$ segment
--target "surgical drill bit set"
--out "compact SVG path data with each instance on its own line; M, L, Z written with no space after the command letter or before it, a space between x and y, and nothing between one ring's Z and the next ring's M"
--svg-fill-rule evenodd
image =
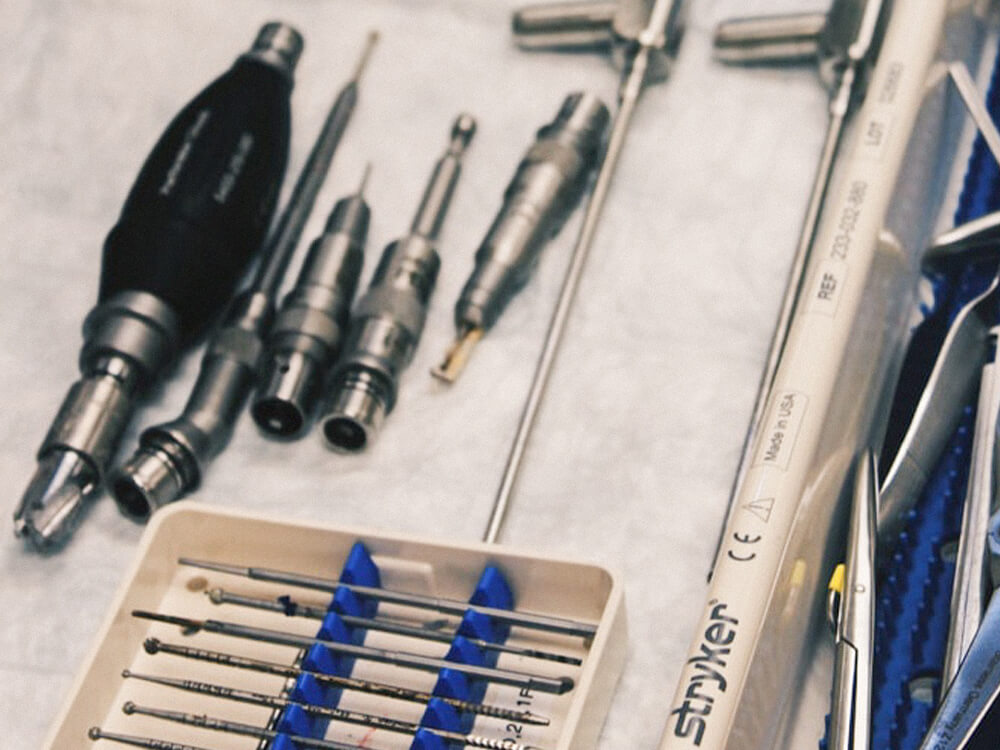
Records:
M155 517L140 560L120 598L83 683L97 687L65 714L53 747L84 746L85 738L140 747L247 747L248 737L270 748L416 748L480 747L507 750L572 747L593 742L623 658L624 615L619 584L601 568L478 549L418 543L375 534L358 537L334 530L279 524L180 505Z
M437 160L403 152L429 171L411 217L383 216L371 188L401 168L379 153L364 156L349 193L323 208L320 194L364 109L365 73L394 42L370 31L294 180L285 185L293 128L291 96L304 38L288 23L269 22L229 69L180 110L149 154L104 245L97 304L84 320L80 371L37 452L37 468L15 513L15 533L37 552L58 555L104 491L129 519L149 522L136 560L46 747L124 746L186 750L414 749L587 750L596 746L627 652L621 581L602 567L510 551L498 545L581 282L642 97L671 73L689 9L683 0L535 4L515 11L510 25L517 48L551 54L608 53L619 75L615 106L582 89L553 99L549 120L524 126L520 155L484 221L481 243L461 257L446 241L487 122L462 111L441 118ZM988 4L947 0L833 0L828 12L722 21L715 32L713 65L762 68L812 62L826 91L826 127L767 356L689 650L680 662L674 698L654 717L662 750L749 750L809 746L843 750L956 750L997 746L1000 686L1000 505L998 486L1000 271L1000 52L987 95L977 69L992 61L998 35ZM175 501L199 494L247 409L268 452L295 451L310 431L329 451L332 518L350 454L379 451L378 437L419 378L442 412L461 402L460 374L486 356L494 330L579 206L579 220L480 544L430 542L375 530L292 523ZM122 445L182 354L204 347L189 396L178 418L141 429L137 446ZM432 302L443 264L469 272L451 310L453 338L426 343L441 353L431 368L411 368L435 308ZM441 516L465 511L478 499L441 494ZM367 248L371 228L397 236L377 257ZM308 237L311 215L323 229Z

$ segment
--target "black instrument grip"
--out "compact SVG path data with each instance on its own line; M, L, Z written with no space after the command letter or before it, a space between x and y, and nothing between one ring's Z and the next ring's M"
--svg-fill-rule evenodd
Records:
M288 157L291 79L274 68L254 59L240 58L231 69L196 96L173 120L148 157L128 197L119 220L105 241L99 297L100 301L126 290L147 291L163 299L179 316L182 336L189 340L220 312L264 239L275 208Z

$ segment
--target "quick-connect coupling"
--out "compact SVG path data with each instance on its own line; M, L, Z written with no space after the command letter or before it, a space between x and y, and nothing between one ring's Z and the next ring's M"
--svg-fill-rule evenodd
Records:
M574 93L567 96L554 120L539 130L536 139L523 158L505 192L502 206L476 253L474 269L463 288L455 308L455 320L457 328L474 327L488 330L496 321L512 297L522 289L533 272L545 242L558 233L584 192L601 147L610 116L607 108L595 95L583 93Z
M265 433L282 438L294 438L306 433L317 409L324 382L343 344L349 320L350 308L359 280L370 216L369 208L360 193L338 201L328 220L323 234L312 243L294 288L285 298L269 334L261 384L251 410L255 421Z
M608 110L596 96L584 93L572 93L566 97L555 119L539 130L535 140L522 159L504 193L502 205L476 253L473 269L456 303L454 313L457 335L443 362L431 371L434 376L449 383L457 378L477 341L493 326L509 302L525 285L534 271L545 243L559 231L587 188L591 172L598 159L610 117Z
M379 429L386 415L395 405L401 372L409 365L423 330L428 305L440 267L440 259L431 241L419 235L410 235L386 247L369 288L357 304L345 353L334 371L327 414L323 421L323 431L327 446L341 452L358 452L367 447Z
M174 421L148 429L141 435L139 449L121 468L112 480L111 488L120 510L132 519L145 520L156 510L192 491L200 484L203 469L228 443L238 418L253 387L263 352L262 332L273 317L273 306L268 294L258 291L241 294L234 302L223 325L210 340L194 387L181 416Z
M84 322L84 344L79 360L83 377L71 387L38 452L38 467L15 515L15 535L29 538L38 549L46 549L60 545L70 536L80 522L87 501L100 487L104 472L131 418L136 395L149 385L172 358L178 345L179 326L176 314L156 296L147 293L131 291L116 294L93 309Z

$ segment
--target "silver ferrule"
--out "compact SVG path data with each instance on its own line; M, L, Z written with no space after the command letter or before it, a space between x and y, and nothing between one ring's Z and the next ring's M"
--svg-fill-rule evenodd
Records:
M359 301L345 353L333 374L323 424L327 447L345 452L361 452L372 441L386 415L395 405L401 373L411 361L423 328L427 301L437 273L437 255L423 238L411 237L388 247L386 254L405 245L420 247L432 254L426 257L427 263L386 264L398 269L399 273L389 277L389 282L373 286ZM408 286L406 276L417 282Z
M141 437L139 449L122 467L113 479L111 488L120 509L126 516L143 521L161 506L179 499L198 487L204 468L228 443L239 416L254 386L263 350L262 334L273 316L273 305L269 296L261 292L249 292L237 297L224 324L209 342L194 388L181 416L174 421L147 429Z
M84 323L84 344L79 362L84 376L71 387L38 452L38 466L15 515L15 535L28 538L41 551L63 544L80 523L85 507L101 485L105 470L130 420L137 394L153 380L172 358L178 341L178 322L174 313L155 296L141 292L124 292L95 307Z
M271 22L264 25L260 30L250 50L244 54L241 58L257 60L269 65L291 79L304 46L303 38L297 30L288 24L277 22Z
M574 92L566 97L555 120L539 130L535 141L523 158L505 192L503 204L475 256L475 266L456 304L455 322L460 331L467 327L489 329L494 324L512 297L520 291L532 274L545 243L558 232L586 190L591 172L597 160L610 118L609 110L595 95Z
M370 213L362 197L353 196L338 202L328 221L324 233L312 244L294 288L285 298L268 338L264 369L258 393L251 410L254 420L264 432L275 437L294 438L302 435L308 428L322 394L322 385L341 348L348 325L350 308L360 276Z
M344 453L358 453L363 451L378 432L395 395L393 386L385 380L381 373L363 368L352 368L345 372L333 396L329 411L322 426L325 443L332 450Z

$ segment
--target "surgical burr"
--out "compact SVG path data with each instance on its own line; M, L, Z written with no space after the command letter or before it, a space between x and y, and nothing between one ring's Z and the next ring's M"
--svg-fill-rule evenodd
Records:
M229 604L322 621L329 613L326 608L299 603L286 596L271 600L239 595L216 588L206 592L211 602L215 604ZM450 644L458 632L453 628L435 630L379 618L370 618L339 614L340 619L348 626ZM480 649L579 666L583 661L575 657L539 650L467 637L468 641Z
M280 710L296 705L307 713L322 718L402 734L414 735L423 727L414 723L375 714L298 702L277 696L200 681L165 677L135 673L125 669L121 676L184 691ZM471 747L486 748L490 750L538 750L514 741L493 739L478 735L428 727L424 730L434 734L449 742Z
M123 705L122 711L128 715L142 715L220 732L258 738L262 740L275 740L279 733L274 730L257 727L243 723L225 720L201 714L193 714L177 711L141 706L129 701ZM321 750L364 750L359 745L331 740L313 738L299 735L286 735L297 746L305 748L315 748Z
M437 611L448 615L462 616L468 611L474 611L488 616L501 623L571 636L592 637L598 628L595 624L521 611L480 606L464 601L341 582L336 580L259 567L247 567L183 557L177 561L182 565L253 579L329 592L342 588L361 596L389 603Z
M368 167L356 194L338 201L329 217L323 232L311 245L296 283L284 300L268 336L266 360L257 395L251 409L254 420L263 431L276 437L289 438L300 436L307 431L316 410L323 382L340 350L348 324L349 313L362 268L364 246L369 226L370 210L363 197L364 187L370 171Z
M163 642L155 638L147 638L144 643L145 651L151 655L162 653L218 665L294 679L307 674L323 685L405 701L424 704L434 697L431 693L373 681L309 671L298 667L274 663L228 653ZM495 705L472 702L448 697L438 698L460 712L473 714L501 720L519 722L539 726L549 726L549 719L530 712L513 710Z
M151 738L107 732L98 727L92 727L88 732L88 738L94 741L105 740L135 747L144 748L148 750L207 750L202 747Z
M174 118L149 155L104 246L98 304L85 319L79 364L82 377L71 387L37 454L38 466L15 514L14 531L42 551L65 542L79 525L90 499L95 496L134 410L167 369L178 350L189 347L206 324L220 312L262 241L272 214L287 161L292 75L302 47L301 36L287 24L271 23L262 28L252 48L237 59L232 68L202 91Z
M133 617L176 625L190 633L201 631L274 644L305 648L318 644L325 646L330 651L352 657L412 669L435 672L447 668L463 673L470 677L532 690L560 695L572 689L574 685L573 679L565 676L556 678L504 669L465 664L403 651L361 646L286 632L209 619L202 620L139 610L132 610Z
M525 286L537 265L541 251L547 241L558 233L585 191L593 167L598 157L609 119L609 111L595 95L573 92L566 97L555 119L538 131L536 139L521 161L504 194L502 206L475 255L474 268L461 293L454 310L457 338L440 365L431 370L434 376L446 382L453 382L463 367L472 347L495 323L511 299Z
M374 273L369 288L356 305L344 356L335 368L323 430L327 446L341 452L355 453L364 450L374 438L385 417L395 406L401 373L410 363L421 335L429 302L436 282L440 261L435 245L460 174L462 157L475 132L475 119L464 113L454 121L447 151L437 163L408 234L386 248Z
M263 338L273 318L277 291L358 99L358 81L377 36L371 33L353 76L336 97L279 222L269 237L262 260L251 283L234 299L223 322L208 344L198 377L182 415L174 421L147 429L141 436L139 449L121 468L111 486L122 513L142 521L159 508L198 488L207 465L227 446L239 416L255 384L262 357Z

